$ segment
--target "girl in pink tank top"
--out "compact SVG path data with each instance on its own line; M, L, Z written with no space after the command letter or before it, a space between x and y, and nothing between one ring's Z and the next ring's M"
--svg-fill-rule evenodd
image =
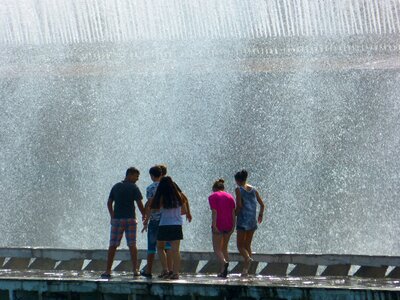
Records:
M230 237L235 227L235 201L232 195L224 191L224 179L219 179L214 184L212 188L213 192L208 198L210 207L212 211L212 238L214 251L220 263L220 272L217 277L227 277L229 264L228 245Z

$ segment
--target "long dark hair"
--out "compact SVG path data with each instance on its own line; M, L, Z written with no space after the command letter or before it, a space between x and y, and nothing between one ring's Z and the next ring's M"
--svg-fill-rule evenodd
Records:
M157 188L157 190L152 203L151 208L158 209L162 206L162 207L167 209L176 208L182 206L183 202L181 197L171 177L165 175L161 180Z

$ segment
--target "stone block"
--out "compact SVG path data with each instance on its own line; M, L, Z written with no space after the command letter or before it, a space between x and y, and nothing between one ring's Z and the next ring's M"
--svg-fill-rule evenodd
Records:
M101 293L79 293L76 298L74 298L74 294L71 298L74 300L74 299L85 300L97 300L102 299L102 297Z
M353 276L368 278L383 278L385 275L386 274L387 266L376 267L366 266L361 266Z
M2 268L4 269L23 270L27 269L30 262L30 258L12 258L6 262L3 266Z
M132 272L132 262L129 260L123 260L125 261L121 261L114 269L114 271L123 272ZM140 265L140 263L138 260L138 265Z
M318 268L318 265L317 265L298 264L297 264L293 270L291 271L289 275L292 276L300 277L301 276L315 276Z
M199 269L199 273L208 274L215 273L219 273L220 269L220 267L219 262L215 260L211 260L206 263L200 271Z
M95 271L104 271L106 269L107 263L105 260L91 260L88 264L84 269L84 270Z
M192 273L192 274L196 272L199 261L197 260L190 261L188 260L181 260L181 265L180 272L183 273Z
M48 270L53 270L55 266L56 262L55 260L44 258L36 258L29 267L29 269Z
M400 267L397 267L395 268L389 273L387 277L389 278L393 278L398 279L400 278Z
M33 300L38 300L39 298L38 292L33 291L29 291L17 290L18 291L13 291L13 299Z
M287 274L288 264L286 263L268 263L266 267L260 272L260 275L273 276L286 276Z
M321 274L321 276L348 276L348 275L351 265L347 264L338 264L334 265L329 265Z
M121 294L103 294L102 297L103 300L130 300L133 298L129 295Z
M242 273L243 269L243 262L241 261L229 272L232 273ZM259 262L253 261L250 265L248 272L250 274L255 274L256 272L257 267Z
M0 299L3 300L9 300L9 291L5 290L0 290Z
M58 293L50 292L44 292L46 293L42 293L42 297L41 300L71 300L71 294L66 292L56 292Z
M156 258L153 262L152 271L153 276L158 276L162 271L162 267L160 261L157 259ZM147 268L147 263L146 265L145 264L143 268Z
M82 268L84 260L82 259L70 259L72 260L67 260L63 261L58 265L57 265L55 269L58 270L79 270L79 272Z

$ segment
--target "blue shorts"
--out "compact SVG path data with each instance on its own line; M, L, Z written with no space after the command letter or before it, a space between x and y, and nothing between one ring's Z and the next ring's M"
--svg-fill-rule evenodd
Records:
M147 253L150 254L155 254L156 252L157 238L159 226L159 220L150 220L148 226L147 236L148 242L148 246ZM165 246L166 251L167 250L171 249L171 246L169 242L167 242Z
M245 231L254 231L259 227L256 225L251 227L247 227L239 225L237 225L236 228L236 230Z

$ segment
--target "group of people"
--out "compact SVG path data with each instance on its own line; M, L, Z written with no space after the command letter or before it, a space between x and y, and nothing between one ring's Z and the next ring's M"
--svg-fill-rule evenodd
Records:
M112 187L108 200L107 205L111 220L110 240L108 252L106 271L100 276L107 279L111 277L111 271L116 251L124 233L130 252L134 276L152 277L152 269L156 253L158 253L159 259L162 266L162 273L157 277L165 279L179 279L180 263L180 242L183 238L182 226L184 216L190 223L192 219L189 202L187 197L176 183L167 174L167 169L165 165L157 165L150 168L149 172L152 183L146 189L147 202L143 205L143 197L136 183L140 175L139 170L133 167L127 169L125 179ZM234 177L237 184L235 191L235 198L225 191L224 180L219 178L212 186L212 193L208 198L212 216L211 228L213 248L220 264L220 271L217 277L227 277L229 264L228 244L235 227L237 231L237 247L244 261L242 276L247 276L252 259L251 245L253 236L258 224L262 222L265 206L257 190L246 182L248 174L246 169L236 173ZM137 232L137 221L135 209L135 202L142 216L143 226L142 232L147 231L147 266L139 272L138 265L136 240ZM257 203L261 207L257 216Z

